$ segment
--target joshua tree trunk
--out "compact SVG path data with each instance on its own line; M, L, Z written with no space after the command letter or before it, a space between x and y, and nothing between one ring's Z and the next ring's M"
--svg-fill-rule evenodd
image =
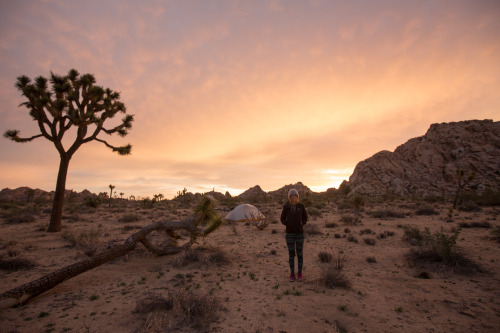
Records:
M61 154L60 164L58 174L56 188L53 202L53 206L51 214L50 222L48 230L50 232L57 232L61 231L62 225L62 214L64 201L65 187L67 175L69 164L71 157L66 154Z
M122 244L106 250L93 257L88 258L76 263L62 268L35 280L5 292L0 295L0 309L7 308L26 303L30 299L35 297L51 289L61 283L69 279L85 272L123 255L136 248L137 242L141 242L146 248L156 254L161 255L175 254L182 250L190 247L195 241L198 236L204 234L203 230L196 227L194 217L184 221L164 222L158 222L148 225L132 235ZM165 235L175 234L173 230L182 229L189 231L191 240L182 246L173 246L160 248L149 241L147 237L152 231L161 230L166 231Z

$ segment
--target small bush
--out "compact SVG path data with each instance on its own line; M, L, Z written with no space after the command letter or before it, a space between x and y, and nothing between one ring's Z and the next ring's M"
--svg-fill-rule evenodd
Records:
M330 262L322 265L321 267L320 276L319 280L320 284L329 289L340 288L349 289L351 285L350 281L342 271L342 270L337 268L334 262Z
M377 262L375 257L371 256L369 257L367 257L366 260L368 263L375 263Z
M479 205L472 201L465 201L458 207L460 211L471 212L477 212L481 211L481 207Z
M93 228L88 231L82 231L77 235L73 233L68 232L64 232L62 235L63 239L69 242L71 247L77 247L84 252L87 256L91 257L97 252L98 248L99 241L102 234L102 228L97 228L95 229Z
M425 228L424 232L420 231L417 227L406 225L402 227L404 230L403 241L410 242L414 242L416 246L417 245L422 246L426 240L430 237L430 230L427 228Z
M305 224L303 228L305 234L310 236L315 235L321 235L323 234L319 229L318 225L314 224Z
M358 243L358 239L355 237L351 235L347 237L347 240L350 242Z
M351 225L356 225L360 223L360 219L359 218L352 215L341 215L340 221L344 223L344 224Z
M254 226L259 230L264 230L271 222L271 220L266 218L264 219L251 220L250 223L249 221L250 225Z
M336 228L338 225L335 223L325 223L325 227L328 228Z
M6 259L0 257L0 269L10 271L16 271L22 269L31 269L33 268L38 264L34 261L29 259L16 257L18 258Z
M368 228L365 229L361 230L360 231L360 235L367 234L372 234L372 230Z
M415 211L416 216L417 215L423 215L427 216L434 215L439 215L439 212L435 210L432 206L423 206L419 208Z
M321 252L317 254L321 263L328 263L332 261L333 259L333 255L327 252Z
M426 271L424 271L420 272L417 276L417 278L424 279L431 279L431 274Z
M344 230L344 234L345 232L346 234L351 232L352 231L348 228L345 228Z
M498 241L496 242L500 243L500 226L495 226L490 232L491 236L490 239L493 240Z
M194 262L199 262L201 257L200 254L199 250L195 249L187 249L184 253L174 260L172 262L175 267L182 267Z
M166 297L159 295L153 295L138 301L134 313L146 315L144 327L149 330L158 331L170 330L171 327L192 326L197 329L206 329L209 325L217 320L220 307L220 303L217 298L208 294L197 293L183 290L176 293L170 294ZM166 316L165 312L171 312L171 315Z
M374 218L382 219L395 218L405 218L405 213L401 212L397 212L390 210L376 210L378 211L373 211L369 213L370 216Z
M316 217L321 217L322 214L320 210L314 207L310 207L307 211L309 216Z
M376 240L371 238L365 238L364 241L364 243L368 245L373 246L376 244Z
M341 235L337 233L335 233L334 236L334 238L341 238Z
M474 222L470 223L462 222L458 224L460 228L490 228L493 226L488 222Z
M208 261L219 266L230 263L230 261L225 252L219 251L209 256Z
M88 196L84 198L84 205L88 207L94 208L98 208L101 205L102 201L100 197L96 196Z
M126 223L136 222L140 220L141 218L141 216L135 213L127 213L129 214L122 215L118 220L119 222Z
M20 212L12 215L8 217L7 216L6 223L9 224L16 224L29 223L35 221L36 219L35 215L29 212L24 212Z

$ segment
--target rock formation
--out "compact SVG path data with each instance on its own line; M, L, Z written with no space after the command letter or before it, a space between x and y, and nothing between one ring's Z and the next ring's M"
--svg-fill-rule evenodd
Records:
M488 187L498 190L500 186L500 122L489 120L471 120L450 123L432 124L424 136L411 139L404 144L396 148L394 152L382 151L363 161L359 162L349 180L351 194L375 195L392 194L404 196L411 195L450 195L457 189L457 170L463 170L466 178L472 173L476 174L468 187L481 191Z

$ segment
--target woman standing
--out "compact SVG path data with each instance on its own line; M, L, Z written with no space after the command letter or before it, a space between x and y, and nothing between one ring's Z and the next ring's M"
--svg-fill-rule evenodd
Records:
M290 282L295 281L295 267L294 262L295 254L297 254L298 260L298 280L302 281L303 254L304 234L303 227L307 222L308 216L305 207L302 203L299 203L299 195L297 189L291 189L288 194L289 201L284 204L281 216L281 223L286 226L286 240L289 254L290 274Z

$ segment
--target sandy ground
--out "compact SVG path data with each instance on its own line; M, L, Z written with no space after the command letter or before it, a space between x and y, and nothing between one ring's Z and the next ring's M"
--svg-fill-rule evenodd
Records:
M202 323L201 331L219 332L500 332L500 244L488 238L491 228L467 228L461 230L457 243L468 257L481 265L485 272L468 275L461 275L441 268L410 267L403 256L412 246L402 240L404 224L449 233L461 222L488 222L498 227L498 209L486 208L476 213L456 212L452 222L446 222L447 205L436 207L441 215L417 216L409 204L391 203L383 207L409 214L405 218L387 219L370 218L367 212L378 207L366 207L359 225L347 226L341 221L341 213L334 207L323 208L321 216L311 217L310 224L316 225L321 234L306 235L303 282L289 282L288 254L284 237L284 226L275 223L262 230L244 223L228 224L194 246L199 255L199 260L181 265L184 253L160 257L150 253L140 245L127 255L78 276L33 299L24 306L0 311L0 332L116 332L197 331L192 322L179 326L179 313L165 310L152 313L134 313L139 301L155 295L164 296L190 292L211 297L215 302L212 309L217 317L211 324ZM49 233L42 230L50 217L42 212L35 221L21 224L7 224L1 220L0 255L27 258L37 262L36 268L13 271L0 270L0 293L87 257L79 247L71 247L64 233L76 235L82 231L101 227L100 247L123 241L140 227L152 222L183 218L189 210L160 208L148 209L134 207L129 203L117 204L113 208L103 207L65 214L63 233ZM329 289L319 283L321 264L318 255L322 251L345 257L343 273L351 280L351 289ZM120 217L132 213L142 216L139 221L127 223L118 221ZM260 207L270 210L277 221L281 210L279 205ZM346 226L359 242L349 242L344 235ZM214 254L227 258L227 263L215 263L210 260ZM432 277L426 280L416 276L424 270ZM364 238L376 239L375 245L365 245ZM387 231L395 233L385 238L376 237ZM368 227L374 234L359 234ZM367 257L375 257L376 263L367 262Z

